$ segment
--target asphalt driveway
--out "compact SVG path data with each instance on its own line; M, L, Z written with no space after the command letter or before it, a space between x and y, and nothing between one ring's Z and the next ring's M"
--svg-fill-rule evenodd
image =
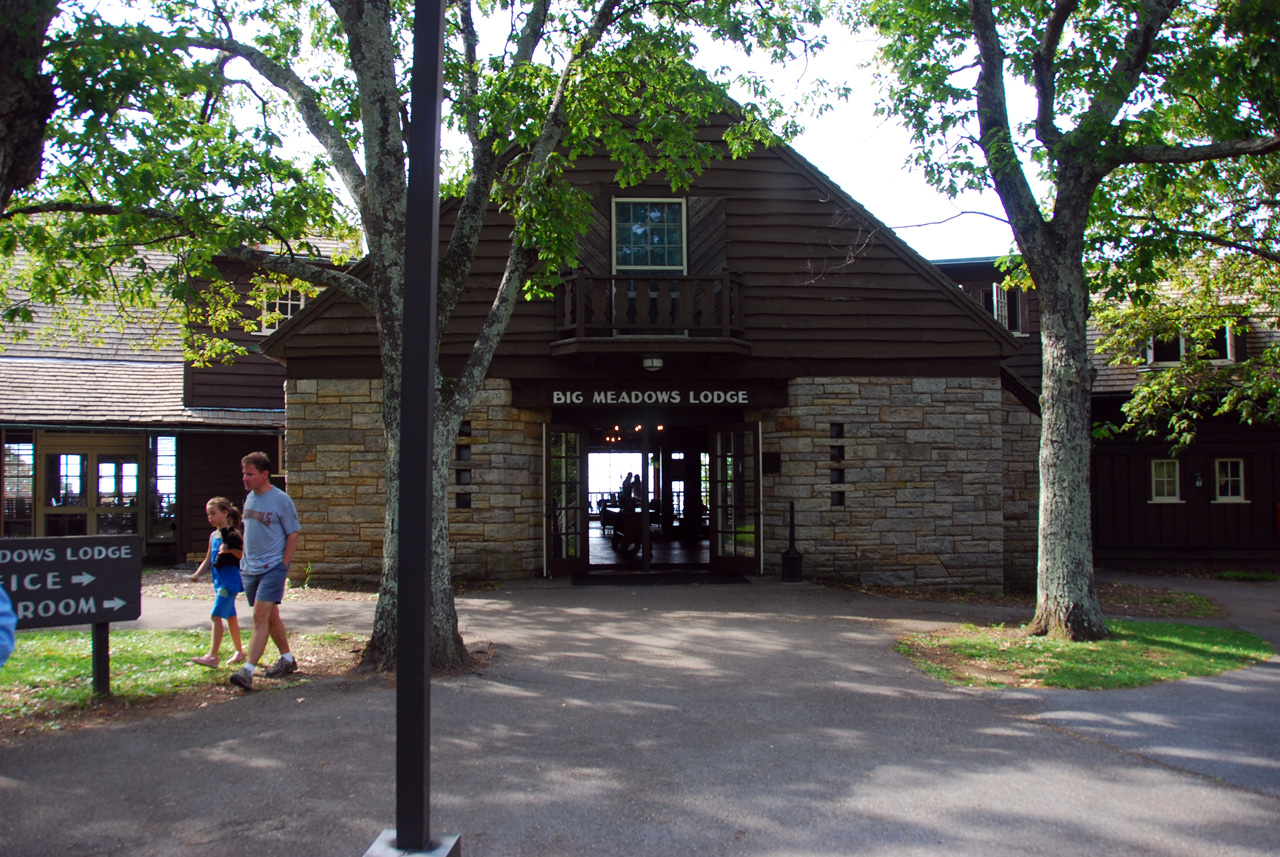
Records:
M557 583L506 588L459 599L462 630L469 643L493 643L496 654L485 670L433 683L433 830L461 834L464 855L999 855L1003 854L1256 855L1280 853L1280 661L1208 680L1107 693L976 691L937 684L892 650L897 635L991 612L872 598L799 584L764 581L747 586L569 587ZM35 855L360 855L394 819L394 691L383 682L334 680L263 692L178 715L37 738L0 749L0 850L8 857Z

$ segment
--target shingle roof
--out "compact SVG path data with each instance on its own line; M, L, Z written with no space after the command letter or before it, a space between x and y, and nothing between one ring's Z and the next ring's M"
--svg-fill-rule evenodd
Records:
M1095 349L1102 333L1091 325L1088 331L1088 346L1091 360L1097 372L1093 387L1093 395L1129 395L1136 385L1142 371L1149 371L1130 364L1115 366L1107 365L1112 355L1095 353ZM1280 332L1262 325L1255 321L1249 321L1246 337L1248 353L1254 356L1280 340Z
M252 411L225 409L196 409L183 406L183 363L18 357L0 356L0 420L13 424L120 427L223 428L283 428L284 410Z

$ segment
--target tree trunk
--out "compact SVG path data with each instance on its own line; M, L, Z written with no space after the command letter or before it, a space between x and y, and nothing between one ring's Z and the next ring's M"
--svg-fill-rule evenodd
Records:
M465 667L471 659L459 632L453 587L448 502L449 467L454 455L465 405L460 406L455 402L446 402L438 395L437 401L434 454L431 466L430 480L436 501L432 507L431 535L433 544L431 578L432 624L430 638L431 664L433 670L451 672Z
M45 127L56 106L56 98L50 77L38 73L43 60L45 35L57 8L56 0L0 0L0 214L4 211L14 191L32 184L40 175Z
M1040 480L1037 609L1026 633L1060 637L1075 641L1100 639L1108 636L1096 594L1093 571L1090 488L1091 432L1090 400L1094 371L1089 358L1086 334L1088 295L1082 264L1059 261L1057 265L1030 263L1040 296L1040 316L1043 347L1042 426L1039 464Z
M399 558L400 510L400 456L404 443L415 441L404 437L400 417L400 402L403 380L400 352L402 326L394 319L380 318L379 330L383 367L383 418L386 443L386 500L382 571L372 633L361 656L360 669L388 672L396 669L398 629L399 581L401 572L431 575L432 607L430 639L431 670L454 671L466 665L469 655L458 632L450 568L447 493L449 467L461 420L453 414L456 408L440 400L438 372L435 395L437 399L434 457L430 465L430 489L433 493L432 520L430 524L432 564L430 569L401 569Z

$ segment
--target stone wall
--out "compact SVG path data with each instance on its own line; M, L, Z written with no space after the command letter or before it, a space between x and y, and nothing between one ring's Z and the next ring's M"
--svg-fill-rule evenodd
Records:
M834 575L866 584L965 587L993 590L1002 588L1004 523L1003 409L998 378L810 378L789 383L789 408L761 411L764 453L780 452L781 472L765 475L763 520L766 573L781 573L781 552L788 547L788 503L795 502L796 534L805 576Z
M488 379L469 413L470 437L460 437L449 491L453 574L457 578L487 579L535 576L543 573L543 537L542 460L543 425L549 421L550 413L512 408L510 383L502 379ZM459 508L459 495L468 495L471 508Z
M998 379L868 378L811 378L791 381L788 408L749 412L748 418L762 421L763 453L780 465L764 475L763 544L765 573L779 574L788 539L788 503L795 501L797 542L806 576L835 575L870 584L994 588L1034 581L1038 419L1001 390ZM376 580L381 572L385 479L385 447L381 425L380 380L303 380L287 384L288 484L305 526L291 575L298 580ZM509 382L489 380L468 416L469 431L460 437L451 468L449 500L454 576L479 579L527 577L542 574L542 430L551 413L512 408Z
M290 380L286 387L287 413L288 489L299 510L304 530L291 571L292 579L335 582L381 578L385 500L385 442L381 419L382 380ZM512 409L509 383L501 380L488 380L468 415L469 435L460 438L451 467L449 497L454 576L489 579L542 573L541 522L542 425L548 414Z
M1038 546L1039 457L1041 418L1006 391L1003 395L1003 407L1005 412L1003 445L1005 542L1004 549L1004 584L1007 592L1034 591L1036 586Z
M320 380L291 380L286 383L286 462L288 491L296 503L304 530L289 574L293 580L304 580L309 573L314 581L335 582L357 580L376 581L381 577L383 532L385 509L385 439L381 420L382 388L381 379L328 379Z

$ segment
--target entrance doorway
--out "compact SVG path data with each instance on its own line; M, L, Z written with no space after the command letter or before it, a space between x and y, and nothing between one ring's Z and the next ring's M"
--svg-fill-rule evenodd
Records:
M547 425L544 448L544 487L546 500L545 567L550 576L621 570L641 571L681 569L756 573L760 571L759 519L760 497L759 427L756 423L684 426L639 420L603 425Z

